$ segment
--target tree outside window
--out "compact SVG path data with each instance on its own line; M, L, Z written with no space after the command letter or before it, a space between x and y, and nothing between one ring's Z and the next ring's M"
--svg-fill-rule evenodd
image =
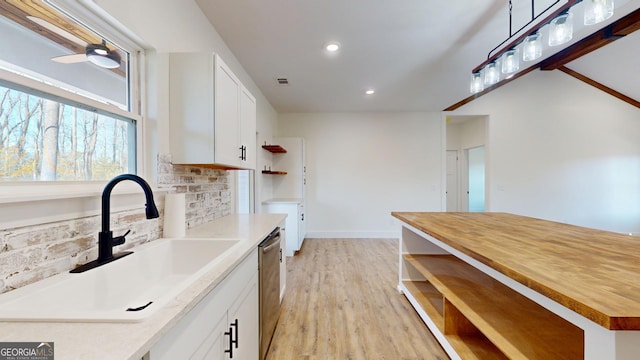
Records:
M107 116L55 101L5 87L0 87L0 177L1 181L104 180L125 172L135 172L135 164L131 163L130 149L135 142L135 122Z

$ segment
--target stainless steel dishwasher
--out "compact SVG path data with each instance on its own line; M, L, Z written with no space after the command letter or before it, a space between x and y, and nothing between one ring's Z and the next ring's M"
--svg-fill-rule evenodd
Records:
M259 308L260 328L260 359L265 359L279 317L280 309L280 298L279 294L280 288L280 228L277 228L259 244L259 296L260 304Z

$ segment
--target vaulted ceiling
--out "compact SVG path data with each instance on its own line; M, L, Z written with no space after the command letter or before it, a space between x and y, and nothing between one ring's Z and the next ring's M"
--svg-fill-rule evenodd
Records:
M429 1L419 0L386 1L352 0L297 1L293 0L233 0L196 0L202 10L270 102L278 112L417 111L440 111L468 97L470 71L485 60L489 51L508 37L508 0ZM565 67L640 101L640 73L636 64L640 54L638 32L569 63ZM574 29L574 42L640 8L640 0L616 0L616 14L606 22L588 27L579 25ZM328 54L322 46L329 41L340 41L341 48L336 54ZM514 11L526 11L529 1L513 2ZM536 8L543 9L554 2L536 0ZM278 85L277 78L287 78L290 85ZM364 95L370 87L376 91L374 95ZM563 5L566 1L561 1L554 9Z

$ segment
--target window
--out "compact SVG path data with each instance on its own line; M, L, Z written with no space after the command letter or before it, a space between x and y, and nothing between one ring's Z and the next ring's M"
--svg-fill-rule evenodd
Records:
M0 1L0 48L12 50L0 52L0 182L72 180L105 180L122 173L136 173L137 163L136 143L140 136L138 129L140 120L138 106L136 76L136 47L104 23L91 29L58 5L69 4L88 20L100 21L87 15L90 11L82 12L78 1L57 0L55 6L46 1Z
M135 156L131 156L129 149L135 148L135 122L128 119L122 119L89 111L70 105L24 92L0 86L0 178L5 181L54 180L104 180L112 178L115 174L135 172Z

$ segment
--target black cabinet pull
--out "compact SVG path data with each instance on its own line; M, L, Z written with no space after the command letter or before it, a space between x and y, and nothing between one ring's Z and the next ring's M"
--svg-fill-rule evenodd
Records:
M280 248L279 251L279 262L282 263L282 248Z
M244 146L242 146L239 148L241 151L241 155L238 157L242 160L244 160Z
M231 322L231 327L235 328L235 339L230 342L233 344L234 344L236 349L238 348L239 344L239 333L238 319L234 319L236 320L232 323Z
M229 336L229 349L225 349L224 352L229 354L229 358L233 358L233 338L232 331L231 327L230 327L228 332L225 332L224 334L225 336Z
M304 221L304 213L302 213L301 216L301 221Z

